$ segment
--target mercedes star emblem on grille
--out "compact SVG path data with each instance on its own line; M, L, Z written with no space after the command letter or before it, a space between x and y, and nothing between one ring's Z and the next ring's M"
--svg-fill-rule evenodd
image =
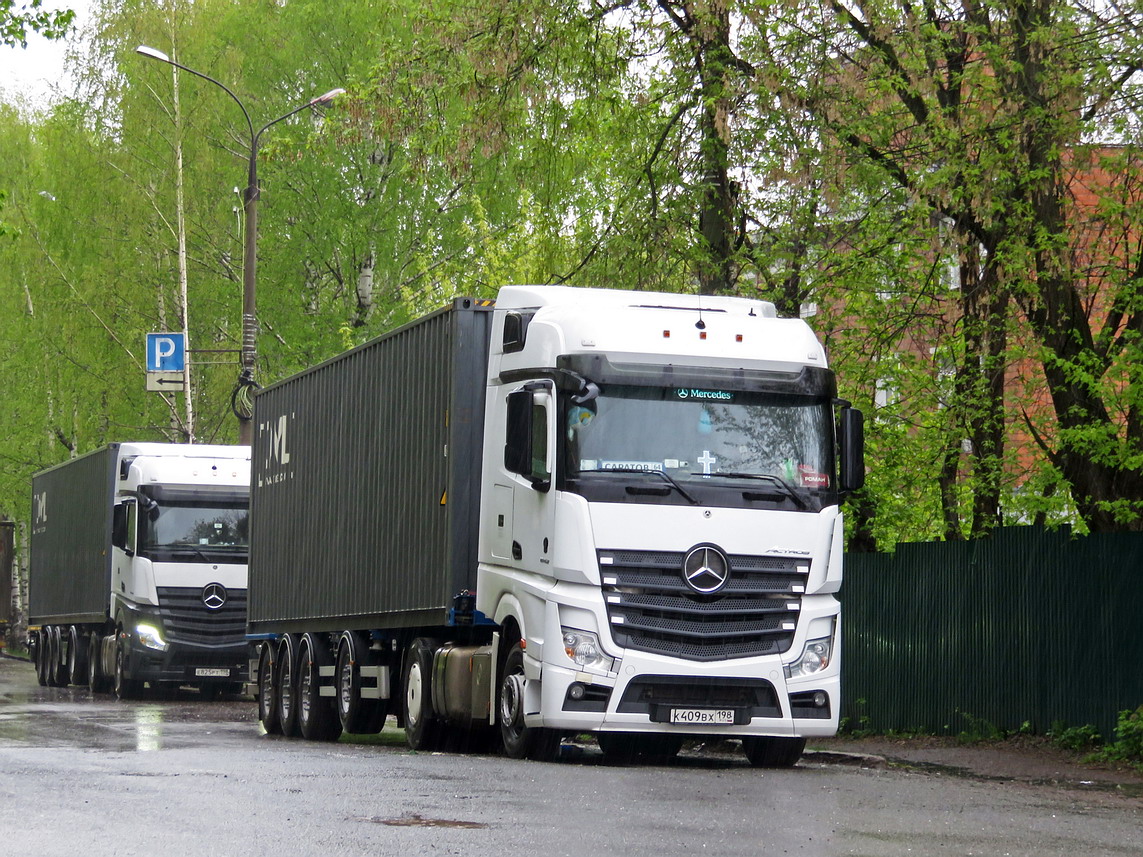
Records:
M205 586L202 592L202 600L207 609L212 610L218 610L227 602L227 592L224 586L218 583L210 583Z
M699 594L711 594L721 589L726 583L729 577L729 564L725 555L717 548L707 545L702 545L694 548L686 554L683 564L683 577L688 586Z

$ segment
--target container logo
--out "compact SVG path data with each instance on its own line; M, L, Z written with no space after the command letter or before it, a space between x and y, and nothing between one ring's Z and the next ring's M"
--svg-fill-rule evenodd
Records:
M222 584L216 582L207 584L203 589L202 594L202 600L207 609L212 611L216 611L220 609L226 604L228 596L227 590Z
M258 487L276 484L289 478L288 466L292 460L287 441L288 437L288 426L293 415L281 414L276 421L269 420L259 424L259 436L268 438L268 450L263 462L263 475L258 481Z
M34 507L34 524L38 526L47 524L47 503L48 497L46 491L34 495L33 499Z

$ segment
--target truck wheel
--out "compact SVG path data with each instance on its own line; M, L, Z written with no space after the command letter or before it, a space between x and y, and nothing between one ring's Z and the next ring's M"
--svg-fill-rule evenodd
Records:
M303 737L312 741L336 741L340 736L342 729L332 697L321 696L321 667L333 665L328 647L324 643L307 633L302 639L299 651L298 684L298 719L299 729Z
M59 642L58 629L54 626L49 626L44 629L46 640L45 652L46 660L45 672L47 685L53 687L59 686Z
M39 686L48 686L47 665L47 640L45 628L35 632L34 639L34 654L37 678Z
M56 646L56 682L58 687L67 687L71 681L69 665L71 659L70 646L70 638L62 627L54 626L54 635Z
M296 662L297 638L291 635L285 635L279 645L275 674L277 678L278 692L276 696L279 726L282 734L287 737L295 737L299 734L297 717L298 707L295 666Z
M597 742L607 761L628 764L639 758L649 762L663 763L668 762L676 756L681 749L684 739L682 735L646 733L601 732L596 735Z
M525 682L523 649L518 640L509 651L503 665L498 692L498 717L501 741L504 754L510 758L517 759L529 758L537 761L553 761L558 755L562 736L559 731L526 726L524 722L524 692Z
M267 734L281 734L277 699L278 687L274 679L274 673L275 665L273 647L271 643L267 642L261 645L259 655L257 680L258 686L258 718L263 728Z
M806 738L766 737L754 737L749 736L741 738L744 752L751 765L755 767L774 768L784 768L793 767L801 757L806 743Z
M406 652L402 688L404 719L407 742L412 749L429 751L438 748L441 727L432 708L431 679L435 645L424 637L413 640Z
M384 700L362 699L360 665L365 661L368 644L360 635L350 630L341 635L338 646L335 671L335 681L337 713L344 732L351 734L375 734L381 730L387 712Z
M68 671L70 680L73 684L85 686L89 684L88 671L88 652L87 641L77 627L73 625L69 628L68 657Z
M140 694L142 682L129 676L127 668L127 655L124 645L121 641L117 641L115 657L115 669L113 683L113 689L117 698L121 700L128 700L137 698Z
M108 680L103 670L102 655L102 634L98 631L94 631L89 635L88 648L88 690L93 694L106 691L108 687Z

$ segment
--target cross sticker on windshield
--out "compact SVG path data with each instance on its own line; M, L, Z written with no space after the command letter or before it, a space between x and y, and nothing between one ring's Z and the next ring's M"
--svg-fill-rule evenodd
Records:
M710 450L704 450L701 456L695 460L702 466L704 475L710 475L712 466L717 462L717 458L711 455Z

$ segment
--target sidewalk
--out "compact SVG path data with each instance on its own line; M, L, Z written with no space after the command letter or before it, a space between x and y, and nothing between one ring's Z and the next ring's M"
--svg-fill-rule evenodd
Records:
M1087 790L1110 791L1143 799L1143 772L1133 768L1082 762L1083 755L1056 748L1042 737L1019 737L999 742L962 743L953 738L926 737L898 738L879 736L860 738L841 736L828 739L814 739L808 744L804 762L811 763L816 759L833 764L844 763L872 767L908 767L976 779L1031 783Z

